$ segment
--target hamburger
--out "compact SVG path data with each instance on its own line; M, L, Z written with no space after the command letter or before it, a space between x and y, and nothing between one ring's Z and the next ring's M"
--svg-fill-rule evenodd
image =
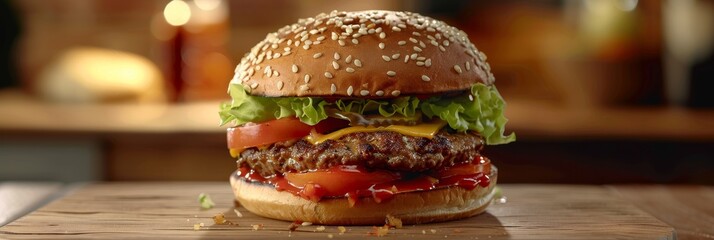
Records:
M498 171L482 153L484 146L515 141L515 134L505 135L504 101L497 90L485 55L471 43L464 32L437 20L410 12L377 11L333 12L303 19L269 34L241 59L227 90L233 100L220 106L222 124L232 124L226 131L230 155L237 159L237 171L229 177L236 200L249 211L268 218L332 225L367 225L384 223L387 214L399 218L406 224L444 221L468 217L483 212L493 197Z

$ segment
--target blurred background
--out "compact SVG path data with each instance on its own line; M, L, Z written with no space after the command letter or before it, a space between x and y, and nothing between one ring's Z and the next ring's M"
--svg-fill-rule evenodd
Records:
M508 130L516 132L519 140L512 144L486 147L486 153L500 169L499 183L683 183L714 184L714 0L579 0L432 1L387 0L377 1L281 0L155 0L1 0L0 5L0 181L59 181L212 180L225 181L236 166L226 150L225 127L218 127L218 103L229 99L225 91L239 58L269 33L300 18L334 10L386 9L412 11L439 19L466 31L478 48L487 54L500 91L507 101Z

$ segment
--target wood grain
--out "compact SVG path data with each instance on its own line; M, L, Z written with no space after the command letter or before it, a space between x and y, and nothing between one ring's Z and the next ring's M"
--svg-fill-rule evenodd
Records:
M627 186L614 186L612 189L620 196L630 202L637 203L637 206L666 223L676 228L678 239L714 239L714 187L710 186L696 186L631 185Z
M303 226L293 232L287 231L290 223L257 217L241 208L236 208L244 215L240 219L234 212L232 196L228 183L194 183L106 183L89 185L51 204L0 229L0 238L19 239L49 238L54 239L140 238L145 239L167 238L174 239L256 239L264 238L325 239L331 234L334 239L364 238L373 230L371 226L347 226L347 232L340 235L336 226L326 226L324 231L318 231L318 226ZM462 239L606 239L674 239L674 229L636 207L617 198L607 188L598 186L540 185L503 185L502 189L507 199L507 203L491 205L486 213L472 218L444 223L419 225L390 230L386 237L417 239L451 238ZM196 198L202 192L210 195L217 204L213 209L201 210ZM227 219L237 225L216 225L211 218L218 213L224 213ZM201 230L194 230L194 224L205 223ZM254 231L252 225L262 224L262 229Z

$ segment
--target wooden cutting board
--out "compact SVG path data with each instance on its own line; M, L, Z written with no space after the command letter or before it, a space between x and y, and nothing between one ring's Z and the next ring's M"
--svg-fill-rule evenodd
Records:
M227 183L104 183L88 185L0 229L0 239L54 238L58 239L99 238L129 239L133 238L206 239L259 239L264 238L321 239L341 239L370 237L374 227L366 226L346 226L346 232L341 235L337 226L301 226L295 231L289 231L289 222L261 218L240 207L235 208L244 216L239 218L234 211L233 196ZM507 199L506 203L495 203L489 207L486 213L467 219L443 223L405 226L400 229L392 229L383 237L409 239L433 239L437 238L464 239L628 239L675 239L674 229L639 209L615 196L607 187L574 185L500 185ZM201 193L208 193L217 205L213 209L201 210L196 197ZM214 225L213 216L222 212L233 225Z

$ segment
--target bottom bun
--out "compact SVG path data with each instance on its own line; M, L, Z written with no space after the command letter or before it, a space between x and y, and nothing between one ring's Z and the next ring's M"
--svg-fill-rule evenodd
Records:
M413 224L448 221L473 216L483 212L490 203L493 197L497 178L497 169L493 166L490 177L491 182L489 186L485 188L478 186L474 190L469 190L459 187L451 187L425 191L401 193L394 195L391 199L378 203L369 197L361 198L354 206L350 208L347 198L324 198L318 202L313 202L283 191L278 191L271 185L247 182L233 173L230 179L236 200L249 211L258 215L265 217L289 221L311 222L315 224L332 225L383 225L387 214L401 219L404 224Z

